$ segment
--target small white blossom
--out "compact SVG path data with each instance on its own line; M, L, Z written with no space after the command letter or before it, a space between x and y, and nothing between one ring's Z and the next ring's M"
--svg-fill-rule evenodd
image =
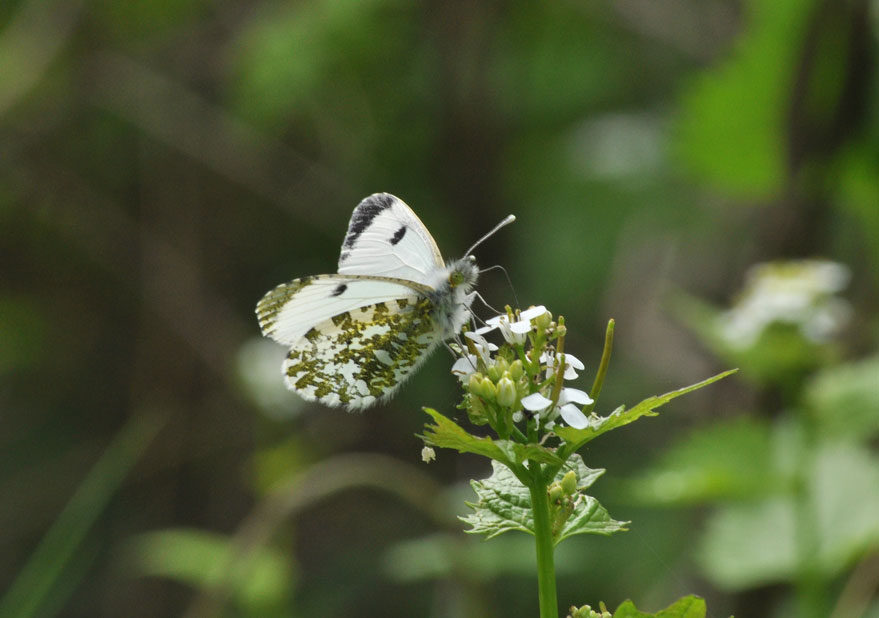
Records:
M578 375L575 370L582 370L586 367L580 360L571 354L564 353L565 372L563 376L564 380L571 380L576 379ZM541 363L547 366L546 377L550 378L555 374L555 370L559 363L559 355L552 353L543 353L539 359Z
M469 376L476 372L477 366L477 356L468 353L467 355L457 359L453 365L451 371L453 375L457 376L462 383L467 383Z
M548 312L544 306L538 306L532 307L521 312L518 320L511 322L509 317L505 314L496 316L486 321L486 326L476 330L476 334L484 334L499 329L506 342L513 345L521 345L525 343L527 339L527 333L531 331L533 325L530 321Z
M523 397L520 401L521 405L526 409L533 412L542 411L551 405L552 401L540 393L536 392Z
M851 311L848 303L833 295L845 288L850 278L850 272L844 265L824 260L801 260L795 261L758 264L749 270L744 291L736 305L718 318L718 329L722 337L735 347L746 348L754 344L765 329L773 323L785 323L797 326L805 337L818 343L826 342L848 321Z
M593 404L593 399L586 392L579 389L566 387L561 389L561 392L559 398L559 405L564 405L570 403L577 403L581 405Z
M424 446L421 452L422 461L425 463L429 463L436 459L436 455L435 451L432 447Z
M486 365L491 364L492 360L490 357L491 352L498 350L498 346L489 342L477 332L465 332L463 335L472 341L478 355Z
M592 398L582 390L570 388L563 388L559 398L558 406L560 414L566 423L570 426L577 429L585 429L589 424L588 419L581 409L581 406L593 403Z

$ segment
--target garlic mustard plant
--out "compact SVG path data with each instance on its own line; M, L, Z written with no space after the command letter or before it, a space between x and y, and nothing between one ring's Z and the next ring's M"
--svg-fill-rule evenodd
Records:
M569 334L563 317L555 318L545 307L539 306L520 311L507 307L505 313L488 319L485 326L465 333L451 348L457 356L451 370L461 384L463 395L458 407L471 425L488 429L492 435L476 435L436 410L424 408L433 421L425 425L423 459L427 461L434 456L433 446L490 457L494 473L489 478L471 482L479 501L469 505L474 511L461 519L471 527L466 531L490 538L515 529L535 536L540 618L559 618L553 555L555 546L567 537L584 533L608 535L627 529L628 522L616 521L586 490L606 471L588 467L577 451L587 443L606 432L646 416L656 416L655 409L677 397L707 385L734 372L723 373L686 388L649 398L629 409L621 405L603 417L594 411L609 366L615 322L609 321L603 353L590 391L572 386L587 366L565 348ZM687 611L690 617L704 616L704 603L688 596L662 612L662 616L678 616L676 607ZM571 607L571 617L611 617L602 604L597 612L587 606ZM614 613L614 618L631 615L646 616L628 602L618 608L637 613Z

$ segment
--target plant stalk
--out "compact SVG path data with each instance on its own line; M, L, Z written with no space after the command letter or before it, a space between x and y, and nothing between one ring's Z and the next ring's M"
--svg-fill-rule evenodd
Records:
M529 487L534 519L534 529L538 575L538 586L540 618L559 618L554 563L554 551L550 505L547 490L547 486L538 475L534 475L534 479Z

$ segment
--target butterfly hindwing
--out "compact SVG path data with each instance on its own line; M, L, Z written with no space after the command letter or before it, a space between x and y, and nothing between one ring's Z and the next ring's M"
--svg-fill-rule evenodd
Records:
M315 325L344 312L390 299L412 297L427 290L415 283L387 278L364 276L319 275L297 279L278 286L266 294L257 305L256 311L263 334L283 344L293 345Z
M364 408L392 394L422 361L442 338L431 315L432 303L426 298L413 295L376 303L339 314L314 326L292 347L282 368L287 386L308 400L317 400L329 406L342 405L350 409Z
M417 215L400 199L386 193L378 193L363 199L353 212L339 258L338 270L339 274L358 274L398 278L423 284L429 284L431 274L445 265L435 241Z

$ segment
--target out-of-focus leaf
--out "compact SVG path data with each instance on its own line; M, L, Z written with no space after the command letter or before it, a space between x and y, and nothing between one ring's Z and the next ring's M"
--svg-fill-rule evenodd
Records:
M879 139L874 128L874 136L851 148L841 156L837 166L839 177L839 188L838 203L858 220L857 230L866 237L864 245L873 260L873 272L879 271L879 208L875 208L879 200L879 174L875 173L879 166Z
M643 474L631 482L629 489L638 500L660 504L682 504L732 498L751 498L765 493L775 486L772 459L773 451L769 427L764 423L748 419L741 419L732 423L715 425L695 432L671 448Z
M506 466L493 461L493 475L487 479L470 483L480 499L477 503L467 503L475 512L460 519L472 526L467 533L484 534L488 539L515 529L533 534L534 526L529 489L523 485ZM604 508L591 496L579 493L572 512L559 529L554 538L555 545L572 535L589 533L608 535L625 529L627 522L620 522L612 519ZM578 455L574 455L555 477L555 481L561 481L568 470L574 470L578 479L578 491L589 487L604 471L588 469Z
M366 95L360 75L373 75L387 67L387 56L405 39L404 32L394 28L394 20L388 19L389 15L399 4L397 0L317 0L305 3L269 5L254 19L238 40L233 50L233 64L238 77L233 95L237 109L251 121L266 127L278 126L288 119L320 108L322 92L329 87L329 96L336 100L344 90ZM367 101L346 101L360 105Z
M807 385L806 394L807 403L811 413L822 424L822 430L834 435L842 435L861 440L868 440L879 432L879 355L864 360L826 369L820 373Z
M796 546L794 536L796 518L792 501L786 498L777 497L769 500L726 507L716 512L710 517L698 555L698 560L705 575L719 587L729 590L738 590L761 584L788 580L796 570Z
M817 568L829 578L836 576L866 553L879 551L879 463L876 455L861 447L844 442L825 445L818 453L810 480L810 497L815 516L817 531Z
M677 151L695 173L728 192L746 196L770 196L779 191L784 180L786 112L805 24L813 4L813 0L779 0L772 2L753 0L746 3L744 20L747 24L728 61L698 78L684 93L678 133Z
M705 572L718 586L731 590L792 580L803 565L830 578L835 577L860 556L879 548L879 490L879 461L868 451L847 443L825 445L815 454L809 467L804 499L795 501L794 496L779 496L759 502L725 507L714 514L709 521L699 552L699 560Z
M229 537L192 529L169 529L141 535L134 543L134 550L139 569L146 575L165 577L199 587L205 587L214 584L223 577L231 549ZM241 578L231 583L234 588L234 597L240 605L251 611L281 607L289 599L295 580L293 570L288 560L280 552L267 548L262 548L252 554L246 567L235 571Z
M638 610L632 601L628 600L622 603L613 614L613 618L704 618L706 614L706 606L705 602L702 598L691 595L682 598L666 608L654 614L642 612Z
M737 372L737 370L729 370L692 385L657 396L649 397L628 410L621 406L606 417L598 417L590 418L590 426L583 429L577 429L570 427L559 427L554 432L568 444L563 448L567 452L574 452L588 442L608 431L628 424L644 416L657 416L655 409L682 395L692 392Z

